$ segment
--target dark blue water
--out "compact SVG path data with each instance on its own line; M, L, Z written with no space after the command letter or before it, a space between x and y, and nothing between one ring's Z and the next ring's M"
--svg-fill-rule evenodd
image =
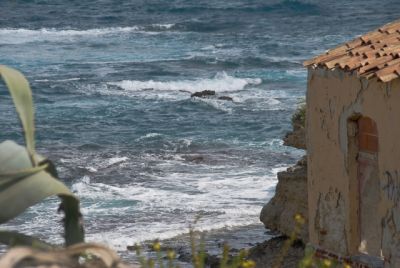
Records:
M198 225L202 230L228 228L258 223L258 215L262 206L273 194L277 171L295 162L301 153L282 145L281 139L290 128L290 118L297 105L304 98L306 86L306 72L301 62L355 36L398 18L400 11L397 1L358 0L354 1L238 1L188 1L126 1L2 0L0 4L0 63L20 69L31 81L36 107L38 150L56 162L62 178L81 199L88 240L104 241L119 249L135 242L158 238L169 238L187 231L187 226L197 215L201 215ZM52 216L57 206L57 199L51 199L33 208L8 226L60 242L59 216ZM15 139L22 142L19 126L8 96L3 90L0 94L1 139ZM190 98L190 94L202 90L215 90L217 97L208 99ZM218 96L230 96L234 101L218 100Z

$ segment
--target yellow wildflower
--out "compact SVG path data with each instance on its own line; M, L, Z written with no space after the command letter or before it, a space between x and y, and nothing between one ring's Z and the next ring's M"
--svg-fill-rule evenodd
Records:
M302 225L305 224L305 220L303 216L301 214L297 213L294 218L296 222Z
M332 263L332 262L333 261L327 259L323 260L323 263L324 267L331 267Z
M176 254L173 250L169 250L167 253L167 258L171 260L176 258Z
M161 247L161 244L159 242L155 242L153 245L153 249L156 251L160 251Z
M254 268L256 265L256 263L252 260L245 260L242 264L242 268Z

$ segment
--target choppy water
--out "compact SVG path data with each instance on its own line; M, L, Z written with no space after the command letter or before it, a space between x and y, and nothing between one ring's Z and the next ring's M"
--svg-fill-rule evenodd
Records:
M17 68L26 74L32 85L36 107L38 150L55 161L63 179L81 199L88 241L106 241L117 249L148 239L168 238L187 232L188 223L200 214L199 228L205 230L257 224L261 207L273 194L277 171L296 161L301 152L283 146L281 138L290 128L290 118L297 104L304 96L306 85L306 72L300 62L339 43L397 18L400 10L397 1L386 0L377 2L371 0L343 1L265 1L257 0L205 1L201 0L145 1L75 1L53 0L9 1L0 1L0 62ZM53 216L57 206L57 199L50 199L31 209L8 226L49 239L60 243L60 216ZM1 91L0 120L1 124L0 139L21 139L16 118L7 94ZM191 98L189 94L203 90L215 90L219 96L231 96L233 101Z

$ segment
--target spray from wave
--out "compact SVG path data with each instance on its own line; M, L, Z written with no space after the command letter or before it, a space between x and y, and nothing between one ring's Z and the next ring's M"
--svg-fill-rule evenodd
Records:
M261 84L262 80L259 78L240 78L231 76L224 72L219 72L212 78L206 78L191 80L165 81L156 81L150 80L146 81L132 80L125 80L118 82L110 82L109 85L114 85L128 91L156 90L161 91L186 91L192 93L205 90L212 90L216 92L226 92L243 90L247 86L253 85L253 86Z

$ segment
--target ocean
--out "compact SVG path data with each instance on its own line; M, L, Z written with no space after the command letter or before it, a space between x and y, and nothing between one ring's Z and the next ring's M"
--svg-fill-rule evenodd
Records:
M304 152L283 145L282 138L291 128L291 115L305 98L307 71L302 66L302 61L399 17L400 5L394 0L317 1L215 0L126 1L2 0L0 4L0 63L16 68L26 75L32 87L36 110L37 147L39 152L54 161L62 179L81 200L87 240L106 243L123 253L127 246L153 239L170 239L188 232L188 225L198 217L197 230L219 232L249 226L262 226L258 218L262 206L273 196L276 183L276 173L295 163ZM61 215L57 215L58 198L49 198L2 227L38 236L52 243L62 243ZM11 139L23 142L20 127L8 94L1 84L0 99L0 140ZM190 97L192 93L212 89L217 95L211 98Z

